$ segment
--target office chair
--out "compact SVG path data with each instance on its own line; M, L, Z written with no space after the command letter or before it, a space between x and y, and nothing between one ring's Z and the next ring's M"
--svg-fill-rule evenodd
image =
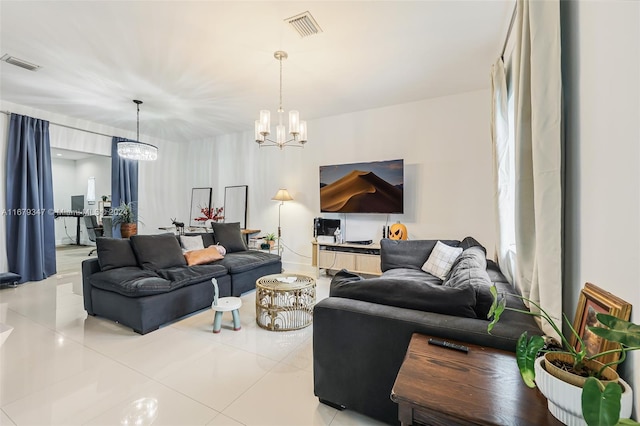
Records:
M102 220L103 236L106 237L112 238L113 236L113 226L112 217L110 216L103 216Z
M103 227L98 224L97 219L95 215L90 215L88 216L84 216L84 219L90 241L96 242L97 237L103 236ZM88 256L91 256L97 249L96 247L89 252Z

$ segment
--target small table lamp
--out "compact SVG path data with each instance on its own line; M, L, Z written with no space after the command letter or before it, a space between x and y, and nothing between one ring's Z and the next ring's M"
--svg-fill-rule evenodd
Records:
M282 188L277 191L276 195L271 199L275 201L280 201L279 209L278 232L278 254L281 255L282 253L282 245L280 241L281 235L281 208L285 201L289 201L293 200L293 199L288 192L287 189L282 189Z

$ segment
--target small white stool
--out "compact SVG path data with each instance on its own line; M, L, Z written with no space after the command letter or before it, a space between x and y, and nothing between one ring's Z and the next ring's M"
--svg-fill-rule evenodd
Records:
M212 283L214 287L214 299L212 304L212 308L215 312L213 327L213 333L219 333L221 329L222 314L225 312L231 311L233 318L233 326L235 331L240 330L241 328L239 313L239 309L242 305L242 300L237 297L227 297L219 298L219 290L216 279L212 278Z

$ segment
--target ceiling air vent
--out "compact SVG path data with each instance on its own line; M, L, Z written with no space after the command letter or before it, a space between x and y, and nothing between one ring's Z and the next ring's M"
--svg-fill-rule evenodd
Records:
M36 71L42 67L40 66L21 59L6 54L0 57L0 61L4 61L8 63L31 71Z
M322 30L308 10L305 12L286 19L285 20L301 37L305 37L320 33Z

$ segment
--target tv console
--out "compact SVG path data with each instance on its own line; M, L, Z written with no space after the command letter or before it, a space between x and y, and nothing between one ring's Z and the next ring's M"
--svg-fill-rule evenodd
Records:
M312 244L313 248L312 266L316 267L318 277L320 273L320 269L325 269L325 271L346 269L352 272L373 275L381 275L380 258L380 245L376 243L366 245L345 243L341 244L331 243L321 243L313 240Z

